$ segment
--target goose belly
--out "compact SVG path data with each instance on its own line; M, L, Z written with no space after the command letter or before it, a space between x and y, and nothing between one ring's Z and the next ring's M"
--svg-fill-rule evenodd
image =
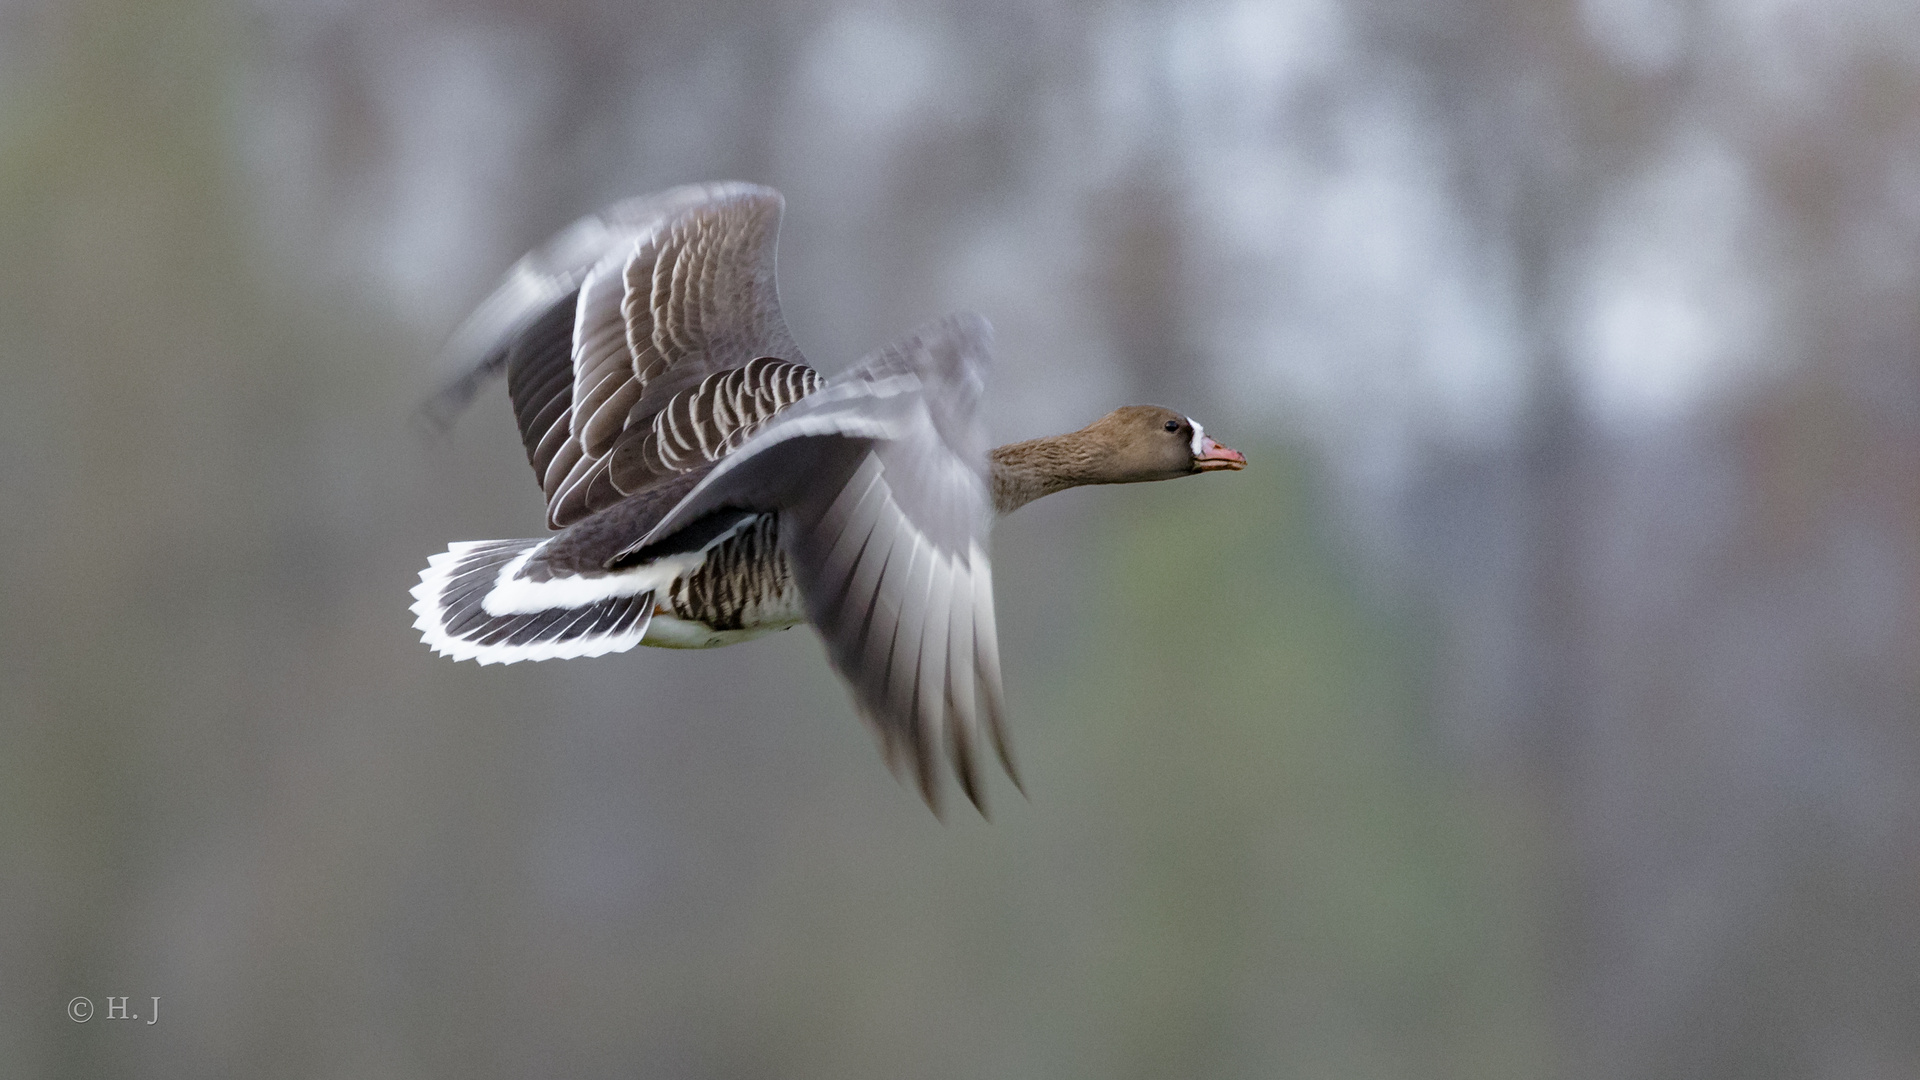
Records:
M711 648L737 643L806 621L804 607L784 553L778 548L778 515L765 514L706 552L706 557L697 567L682 573L656 595L654 616L641 644L669 648Z

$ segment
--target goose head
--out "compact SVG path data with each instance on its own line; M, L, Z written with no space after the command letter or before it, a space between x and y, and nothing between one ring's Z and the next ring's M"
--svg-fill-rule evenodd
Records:
M1090 477L1084 483L1126 483L1170 479L1199 472L1243 469L1247 463L1243 454L1221 445L1205 434L1202 424L1172 410L1156 406L1123 406L1076 433L1094 452Z
M1075 486L1158 481L1205 472L1244 469L1245 456L1207 436L1202 425L1181 413L1158 406L1123 406L1076 432L1001 446L989 452L995 509L1003 515L1039 497Z

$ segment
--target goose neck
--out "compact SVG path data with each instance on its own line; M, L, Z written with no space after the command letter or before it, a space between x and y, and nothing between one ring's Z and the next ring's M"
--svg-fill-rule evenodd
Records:
M1095 482L1093 449L1078 432L1008 444L989 451L991 487L996 513L1003 516L1038 498L1073 487Z

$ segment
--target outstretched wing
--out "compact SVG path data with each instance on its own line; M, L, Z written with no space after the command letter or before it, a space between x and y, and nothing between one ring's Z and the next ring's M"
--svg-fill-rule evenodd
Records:
M783 201L775 190L745 183L691 185L623 203L574 224L541 249L523 258L455 336L448 350L462 373L428 405L428 414L445 421L490 374L504 368L525 448L548 500L548 524L559 529L659 482L722 457L773 415L819 386L819 377L801 358L779 312L774 275L777 232Z
M653 542L706 515L732 506L780 510L780 536L813 622L892 764L910 762L924 797L937 808L937 758L944 744L963 789L978 806L982 798L974 751L983 728L1017 785L1006 737L987 542L992 507L986 477L986 443L977 408L990 355L990 329L982 318L962 315L946 318L876 353L773 421L721 463L642 542Z

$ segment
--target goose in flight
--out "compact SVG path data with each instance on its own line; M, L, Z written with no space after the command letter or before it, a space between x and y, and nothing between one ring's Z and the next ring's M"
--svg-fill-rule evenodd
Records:
M548 537L455 543L431 559L413 591L417 628L435 653L485 664L595 656L646 645L693 649L725 645L804 622L813 624L892 767L908 772L937 813L942 751L969 799L984 810L978 746L983 736L1018 786L1007 739L987 538L993 519L1046 494L1081 485L1146 481L1245 467L1244 456L1217 443L1190 417L1157 406L1124 406L1077 432L989 449L978 408L990 359L990 327L974 314L941 318L827 379L804 362L780 315L773 272L782 196L766 186L726 183L687 186L618 204L578 222L521 260L448 346L462 374L425 405L426 416L445 426L488 378L503 372L527 456L546 496Z

